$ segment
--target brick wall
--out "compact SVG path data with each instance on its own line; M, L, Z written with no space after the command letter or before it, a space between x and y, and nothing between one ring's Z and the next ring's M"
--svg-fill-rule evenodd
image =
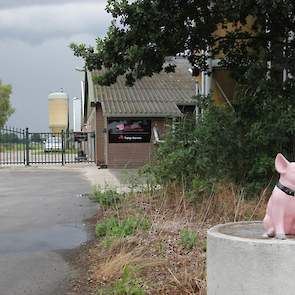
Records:
M107 146L107 156L108 160L107 164L109 168L134 168L142 166L147 163L151 160L153 149L157 147L154 143L154 136L152 131L151 142L149 143L109 143ZM152 129L156 125L159 132L160 137L163 136L165 129L165 119L159 118L155 118L157 119L152 119Z
M96 161L97 165L101 165L106 163L106 155L105 151L106 139L107 135L105 131L106 129L105 119L103 116L101 104L97 104L96 107Z

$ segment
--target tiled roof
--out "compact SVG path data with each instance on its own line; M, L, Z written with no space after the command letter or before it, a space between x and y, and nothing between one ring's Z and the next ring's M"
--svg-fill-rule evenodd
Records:
M190 65L186 59L181 58L177 58L172 61L177 65L175 73L168 73L162 72L151 77L145 77L136 81L134 87L125 86L125 77L122 76L118 77L117 82L110 86L101 86L94 83L94 96L95 100L101 102L104 115L110 117L122 116L159 117L176 117L182 115L177 105L193 105L196 103L191 99L195 94L195 81L189 71ZM92 77L99 75L99 71L92 71Z

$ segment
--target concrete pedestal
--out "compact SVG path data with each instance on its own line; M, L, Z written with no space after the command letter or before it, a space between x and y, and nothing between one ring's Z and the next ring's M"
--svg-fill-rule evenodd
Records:
M215 226L208 231L207 254L207 275L208 295L295 295L295 240L293 236L288 236L286 240L281 240L262 238L264 231L261 222L242 222Z

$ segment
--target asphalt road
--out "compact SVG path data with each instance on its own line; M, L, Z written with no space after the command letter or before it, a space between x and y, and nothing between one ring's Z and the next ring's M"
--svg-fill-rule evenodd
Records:
M80 194L91 191L91 185L79 170L61 169L18 168L0 168L0 295L67 295L67 283L76 270L63 258L65 250L75 248L91 237L84 220L95 215L96 205Z

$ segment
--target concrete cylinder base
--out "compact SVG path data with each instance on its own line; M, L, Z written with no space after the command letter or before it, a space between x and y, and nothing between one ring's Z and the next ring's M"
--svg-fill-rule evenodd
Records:
M261 222L242 222L240 223L232 223L215 226L208 231L207 252L207 277L208 295L295 295L295 238L289 235L286 240L282 240L262 238L264 231Z

